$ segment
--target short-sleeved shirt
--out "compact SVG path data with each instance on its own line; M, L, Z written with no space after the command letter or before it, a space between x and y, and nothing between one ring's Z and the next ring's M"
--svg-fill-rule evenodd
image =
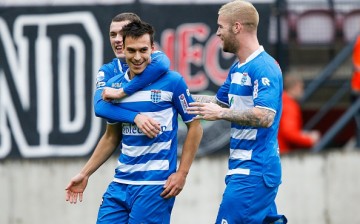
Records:
M270 110L276 113L273 124L269 128L245 126L232 122L231 127L229 167L227 175L234 175L234 174L263 176L265 181L268 186L275 186L281 183L281 168L277 138L282 106L281 100L282 98L282 73L277 61L264 51L262 45L258 50L248 57L245 63L235 62L230 69L227 79L218 91L216 96L217 100L228 105L232 110L246 110L254 107L263 108Z
M194 101L186 84L182 76L175 71L170 71L148 86L130 96L118 101L123 109L138 112L154 119L160 123L161 127L161 133L155 138L149 138L144 134L140 130L134 123L122 123L122 151L118 160L118 165L115 171L114 181L125 184L144 185L162 185L172 173L176 172L177 158L177 144L178 114L182 119L184 123L193 121L194 115L188 114L186 110L188 103ZM126 74L115 77L108 81L108 85L119 88L130 81L127 72Z

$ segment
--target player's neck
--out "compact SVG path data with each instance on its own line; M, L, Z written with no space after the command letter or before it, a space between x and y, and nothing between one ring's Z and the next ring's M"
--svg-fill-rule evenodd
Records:
M135 76L136 74L132 72L131 71L130 69L128 75L129 75L129 79L132 80Z

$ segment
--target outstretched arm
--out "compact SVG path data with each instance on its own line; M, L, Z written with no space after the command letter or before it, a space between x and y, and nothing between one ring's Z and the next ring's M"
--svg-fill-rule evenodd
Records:
M205 95L192 95L192 96L196 102L207 103L212 103L217 104L222 107L226 108L229 106L223 103L218 100L217 99L215 96Z
M268 109L256 107L245 110L233 110L229 108L223 108L218 105L211 102L207 103L193 102L195 103L191 103L187 110L189 114L193 114L198 115L195 119L201 119L208 120L212 121L221 119L236 123L242 125L246 126L259 127L263 127L267 128L271 126L274 120L275 116L275 112Z
M108 125L104 134L100 140L94 151L92 155L81 171L71 179L65 190L66 190L66 194L65 199L71 203L71 204L76 203L79 199L80 203L83 199L83 193L87 185L89 177L110 157L116 148L119 144L121 139L121 127L120 123L115 125Z

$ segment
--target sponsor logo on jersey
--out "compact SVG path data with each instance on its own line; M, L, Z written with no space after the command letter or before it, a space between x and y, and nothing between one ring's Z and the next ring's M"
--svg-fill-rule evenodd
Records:
M228 224L227 220L223 219L221 220L221 224Z
M121 88L122 84L123 83L112 83L111 87L116 88Z
M97 82L100 82L104 80L105 76L105 75L103 71L99 71L97 75Z
M122 134L125 135L144 135L143 133L135 124L123 123L122 128Z
M104 82L103 81L105 77L105 75L103 71L99 71L96 78L96 87L99 88L105 86L106 83Z
M258 80L255 80L254 83L253 95L253 99L257 98L258 96Z
M186 113L187 113L188 104L186 98L184 94L181 94L179 97L180 102L183 110L185 114Z
M234 102L234 97L232 96L229 101L230 108L233 104Z
M270 86L270 80L267 78L265 77L260 80L262 80L262 84L266 86Z
M138 125L127 123L123 123L122 126L122 134L125 135L144 135L144 133L136 126ZM166 129L167 127L163 125L161 125L159 134L160 134L167 130Z
M151 90L151 95L150 97L152 102L155 103L159 103L161 100L161 90Z
M103 87L107 84L104 82L97 82L96 87L99 88Z

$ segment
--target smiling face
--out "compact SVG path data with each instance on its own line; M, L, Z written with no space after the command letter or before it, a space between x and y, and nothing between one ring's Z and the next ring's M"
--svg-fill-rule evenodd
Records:
M119 58L123 58L125 57L123 51L123 40L121 32L122 28L127 24L131 22L128 20L125 21L117 22L112 22L110 25L110 29L109 34L111 46L116 57Z
M154 49L154 47L151 43L150 36L149 34L144 34L138 38L130 37L126 37L124 45L124 52L127 64L128 64L130 73L129 75L131 79L132 78L136 75L142 72L151 61L151 54Z
M236 39L235 34L232 29L232 26L228 18L222 15L219 15L217 23L218 23L218 28L216 34L221 40L222 42L223 51L226 52L232 53L236 53L238 49L237 43Z

